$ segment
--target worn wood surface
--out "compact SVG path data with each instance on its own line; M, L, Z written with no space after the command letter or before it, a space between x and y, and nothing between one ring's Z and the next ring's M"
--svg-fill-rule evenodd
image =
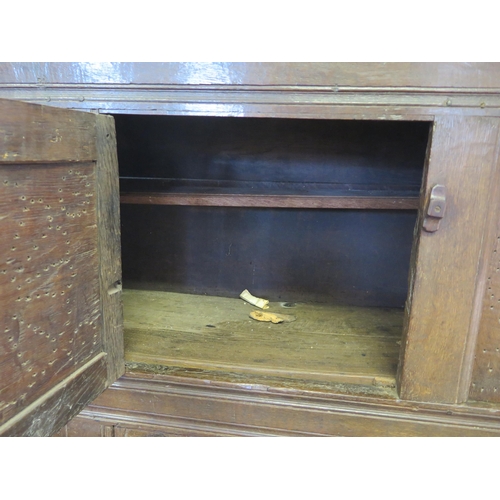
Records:
M71 420L68 424L64 426L57 432L52 434L52 437L115 437L116 435L113 424L105 424L92 418L85 418L80 414Z
M95 164L96 146L95 115L87 115L15 102L5 104L0 120L0 130L6 122L10 137L0 145L0 266L0 322L2 334L0 341L0 435L47 435L52 433L113 381L107 379L101 315L100 262L98 247L97 178ZM56 128L60 134L54 144L60 144L62 153L51 144L47 133Z
M124 295L126 361L244 373L255 373L282 377L379 385L394 385L403 318L403 310L336 306L329 304L288 304L272 303L268 312L291 315L297 318L292 323L275 324L259 322L249 317L250 312L257 309L238 298L227 298L160 292L125 290Z
M103 350L108 353L107 359L108 367L108 385L124 373L123 320L121 293L121 253L120 230L120 211L118 166L114 120L109 116L98 116L96 119L98 160L96 166L96 185L97 205L99 217L98 232L99 244L98 242L101 311L103 330Z
M333 301L337 304L386 307L403 307L407 298L408 276L413 231L417 214L411 211L379 210L320 210L168 206L146 205L122 205L122 250L124 285L137 288L236 297L246 288L275 301Z
M497 155L497 166L496 177L491 195L489 218L488 217L490 230L485 239L484 252L484 283L483 294L478 294L479 301L477 305L480 321L477 342L474 348L474 360L470 391L470 398L479 401L485 401L500 402L500 164Z
M244 207L295 208L340 209L410 210L416 210L420 206L418 197L407 197L403 198L393 197L370 197L340 196L268 195L237 195L159 193L137 193L123 193L120 198L122 203L131 204L142 204L188 206Z
M2 320L1 355L0 367L2 386L0 399L2 404L1 423L6 422L24 407L42 396L54 383L58 383L101 351L101 336L97 239L97 217L95 201L95 176L93 163L73 165L0 166L0 229L2 236L0 243L0 299Z
M485 118L438 118L435 122L425 184L427 194L435 184L445 185L448 191L446 214L437 233L427 233L421 229L423 220L419 221L418 232L415 242L409 297L407 304L408 319L400 363L399 384L401 398L419 401L460 402L467 400L468 387L465 391L461 380L467 373L472 362L470 345L475 342L479 319L472 313L477 292L482 295L483 291L477 289L478 272L481 262L482 246L490 203L490 191L494 177L499 131L498 120Z
M7 162L19 163L76 162L88 162L96 159L96 142L95 118L87 113L79 113L32 104L24 103L22 113L18 103L0 98L0 163Z
M64 63L36 62L12 63L0 63L0 83L28 83L42 86L55 83L62 84L130 84L213 85L254 85L259 86L294 85L341 87L406 87L415 88L422 87L459 89L464 88L499 89L500 63L423 63L419 62L405 63L400 62L384 63L380 62L364 63L261 63L199 62L155 63L116 63L68 62Z
M87 363L72 373L62 381L55 385L39 398L23 409L7 422L0 426L0 436L46 437L58 432L69 420L80 412L88 402L92 401L107 387L106 380L106 365L105 354L101 353L93 358Z
M79 66L38 63L8 63L0 65L0 75L8 75L1 86L0 95L11 95L17 99L34 99L65 107L79 107L87 109L115 110L121 113L172 114L200 114L244 116L272 116L333 119L433 120L435 116L453 117L498 115L498 83L497 78L498 65L455 64L395 66L379 66L383 73L377 73L370 64L359 66L353 71L354 65L337 66L337 73L332 65L326 72L302 71L301 80L294 74L291 86L287 87L287 76L298 70L290 66L274 70L267 65L268 75L275 75L276 88L264 87L261 83L271 83L253 68L256 86L248 79L230 81L230 77L241 73L226 73L229 79L217 87L217 66L193 67L192 75L206 80L211 85L199 86L192 82L187 86L168 87L170 66L143 67L143 85L133 83L139 67L133 64L126 71L125 66ZM112 75L114 67L120 76L128 73L133 76L121 79ZM358 80L358 87L345 75L352 71L351 78ZM332 74L343 77L332 85ZM401 87L405 80L411 82L411 87ZM305 86L299 90L295 84L301 81ZM183 75L177 67L175 74ZM381 87L386 81L390 87Z
M0 97L51 104L57 106L114 113L232 116L279 116L291 118L390 119L431 120L436 115L468 115L498 116L500 108L499 78L500 68L498 63L194 63L0 63Z
M498 406L490 408L466 405L443 405L405 402L395 398L382 398L369 395L342 395L329 392L312 392L274 386L253 384L248 378L246 383L216 382L207 375L200 379L183 376L154 375L131 371L116 382L68 425L67 433L71 436L71 429L91 425L112 426L116 436L131 435L174 435L197 436L204 435L227 436L408 436L500 436L500 410ZM96 435L102 432L99 428Z
M500 116L499 63L194 63L28 63L0 63L0 97L34 102L47 103L57 106L114 113L231 116L268 116L294 118L309 118L397 120L431 120L436 115L463 115Z
M107 88L97 90L87 85L76 88L63 89L59 86L49 87L36 87L6 88L0 84L0 98L50 105L56 107L118 115L124 114L159 115L203 117L272 117L290 119L371 120L416 121L431 122L435 116L500 116L500 92L489 94L474 93L457 96L453 94L427 93L423 95L409 96L405 93L369 92L364 91L339 93L329 91L320 96L313 90L308 89L298 93L284 89L271 91L269 95L257 88L243 93L239 88L217 90L212 88L201 90L197 88L169 89L152 93L147 89L135 90L126 85L119 89Z

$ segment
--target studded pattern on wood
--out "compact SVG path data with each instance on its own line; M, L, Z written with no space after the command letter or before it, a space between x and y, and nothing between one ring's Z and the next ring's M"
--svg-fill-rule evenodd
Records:
M94 163L83 164L33 165L4 165L0 167L0 351L2 378L0 382L0 425L43 394L47 389L65 378L101 351L98 261L96 248L97 230ZM23 394L18 395L21 387L27 387Z
M478 339L470 395L470 399L495 402L500 402L500 234L494 243L493 253L489 270Z

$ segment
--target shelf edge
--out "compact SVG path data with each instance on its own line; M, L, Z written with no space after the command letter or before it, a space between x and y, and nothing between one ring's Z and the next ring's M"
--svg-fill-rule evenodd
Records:
M348 209L417 210L419 206L419 197L330 196L286 195L209 194L182 193L129 192L121 194L121 204L128 204L195 206L232 207L265 208L305 208L328 209Z

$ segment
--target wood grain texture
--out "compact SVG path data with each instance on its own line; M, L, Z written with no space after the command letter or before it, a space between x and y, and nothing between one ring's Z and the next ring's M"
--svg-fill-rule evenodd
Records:
M414 404L396 399L302 391L245 383L216 382L208 376L203 379L175 376L142 374L138 372L130 372L120 379L81 413L77 420L91 419L103 425L113 425L117 436L137 433L196 436L201 435L230 436L466 436L500 436L500 409L450 405ZM74 425L70 422L68 430Z
M88 84L66 87L59 85L44 87L25 85L0 85L0 98L18 100L72 109L124 115L164 115L202 117L264 117L306 119L418 121L432 121L434 116L500 116L500 95L499 91L488 93L474 91L464 94L444 93L434 89L427 92L414 94L402 91L396 87L393 93L386 90L375 92L364 89L337 92L329 90L321 93L314 88L294 89L283 88L279 89L251 88L244 90L238 87L216 89L211 87L201 89L197 86L161 89L148 86L135 88L125 85L116 88L109 86L96 88Z
M436 114L498 115L500 107L499 75L500 67L498 63L0 63L0 97L43 103L64 107L114 113L231 116L275 116L303 118L378 119L392 119L429 120Z
M82 164L32 165L0 165L0 293L0 315L2 330L0 341L0 423L4 423L23 408L39 398L51 387L88 362L101 351L97 234L97 217L95 199L95 180L94 163Z
M470 399L481 401L500 402L500 163L497 156L497 165L496 180L492 191L491 208L489 215L490 231L485 241L484 261L484 280L483 295L479 295L478 314L480 314L480 322L477 342L475 346L473 370L470 389Z
M135 91L126 85L119 89L107 88L99 90L90 87L62 89L58 86L38 89L29 87L5 88L0 83L0 98L24 101L71 109L121 115L162 115L202 117L266 117L302 119L363 120L430 121L437 115L456 116L500 116L500 93L486 94L474 93L464 96L432 92L414 96L403 93L365 92L325 93L321 98L311 89L298 93L291 92L286 89L276 90L272 96L254 89L243 96L239 89L201 90L196 88L178 89L151 92L146 89Z
M7 422L0 426L0 436L48 437L57 432L74 416L80 412L87 402L92 401L106 388L106 371L105 354L101 353L92 359L86 364L71 374L17 414Z
M118 218L110 202L108 175L115 190L114 201L118 204L118 183L115 142L109 147L115 155L106 152L101 144L98 156L96 145L96 115L54 109L14 102L1 104L0 128L7 130L0 170L0 315L2 335L0 339L0 432L5 435L49 435L54 432L123 372L123 350L118 350L121 332L112 332L103 339L101 277L110 258L106 251L115 251L120 236L106 231L118 225ZM98 211L106 212L103 207L111 208L111 215L100 217ZM107 140L103 130L98 130L100 136ZM107 245L113 239L115 246ZM106 365L113 367L107 372Z
M496 151L499 131L497 119L479 118L437 118L429 156L425 189L426 194L436 184L446 185L448 193L446 214L437 233L423 233L421 219L416 239L407 312L408 316L407 329L403 342L399 378L400 396L412 400L457 403L467 400L467 391L463 391L462 378L472 360L467 357L471 343L475 342L478 324L472 312L476 294L483 291L476 288L488 213L491 187L496 166Z
M237 80L237 68L219 85L217 66L207 65L203 68L193 68L192 77L206 80L190 81L178 66L179 85L171 83L169 66L143 67L142 79L136 78L136 65L127 70L122 66L95 66L67 67L43 63L6 63L10 66L0 66L0 75L7 75L0 90L0 95L11 95L18 99L52 100L53 105L91 109L112 110L122 113L253 116L271 116L332 119L433 120L435 116L449 117L498 115L498 77L493 66L459 64L455 65L411 66L378 66L379 73L369 71L370 65L344 67L347 77L341 72L315 74L311 66L300 75L291 67L259 72L255 68L252 79ZM408 415L426 406L421 404L408 410ZM438 281L438 289L449 293L449 287L441 286ZM446 260L439 259L436 266L441 267ZM145 86L135 85L131 81L142 81ZM245 422L235 431L242 432ZM469 202L473 207L476 201L472 197ZM456 407L449 406L447 411L455 411ZM411 87L400 86L411 81ZM481 421L472 419L477 424L481 428ZM130 77L120 77L129 71ZM210 85L196 85L202 81ZM298 90L297 83L305 87ZM418 340L426 341L422 334ZM417 68L420 75L412 73ZM125 418L133 420L130 413ZM337 81L336 74L343 77ZM181 425L186 425L189 416ZM385 81L389 86L382 87Z
M7 162L21 163L52 162L86 162L95 160L96 156L95 144L96 134L94 117L87 113L76 113L61 109L0 99L0 163Z
M268 312L293 315L297 321L274 325L253 320L248 315L256 308L237 298L230 298L135 290L125 290L124 298L126 361L241 373L251 373L291 378L364 384L394 386L404 312L399 309L367 308L338 306L331 304L292 304L293 307L285 308L279 303L271 303Z
M121 203L134 204L168 205L183 206L206 206L229 207L257 207L280 208L358 209L401 210L414 210L419 208L419 197L410 198L396 197L367 197L343 196L333 197L325 196L285 195L239 195L195 194L163 193L141 193L123 193L120 198Z
M116 435L114 425L109 424L109 425L104 424L92 418L88 418L78 415L70 421L70 423L64 426L57 432L53 433L51 437L115 437Z
M120 212L118 166L116 147L116 138L113 118L109 116L96 116L97 138L96 191L98 216L98 234L100 289L101 310L103 330L103 350L107 353L108 373L108 385L113 382L124 373L123 318L121 295L121 257L120 234Z
M88 62L46 63L15 63L0 63L0 83L28 83L41 86L53 83L138 84L203 85L295 85L341 87L393 87L481 88L499 88L500 64L496 63L305 63L231 63L227 62L127 63L96 63Z

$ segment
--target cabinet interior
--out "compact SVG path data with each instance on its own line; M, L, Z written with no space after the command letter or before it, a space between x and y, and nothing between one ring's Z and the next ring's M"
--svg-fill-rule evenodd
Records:
M410 259L429 133L429 122L127 115L115 115L120 173L123 289L126 360L131 363L278 378L287 380L394 386L404 321ZM257 309L238 297L244 289L271 302L267 311L285 316L286 323L257 322L248 315Z

